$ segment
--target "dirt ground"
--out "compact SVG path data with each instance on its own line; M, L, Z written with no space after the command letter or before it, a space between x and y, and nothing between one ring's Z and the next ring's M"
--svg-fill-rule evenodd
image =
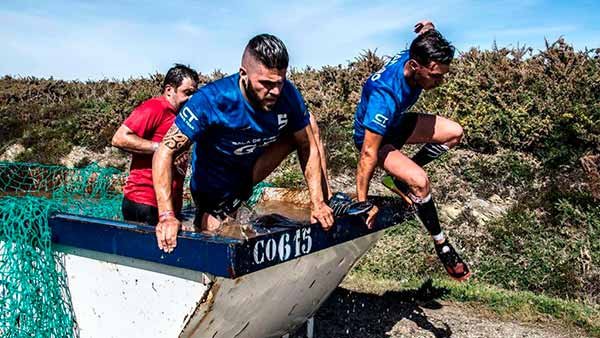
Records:
M315 338L334 338L341 337L364 338L387 337L397 338L412 337L466 337L470 338L481 337L519 337L523 338L546 337L588 337L583 330L563 327L560 322L549 319L543 322L523 322L501 317L483 306L475 304L466 304L437 300L443 291L425 287L420 290L394 291L369 290L355 281L346 281L341 287L337 288L315 316Z

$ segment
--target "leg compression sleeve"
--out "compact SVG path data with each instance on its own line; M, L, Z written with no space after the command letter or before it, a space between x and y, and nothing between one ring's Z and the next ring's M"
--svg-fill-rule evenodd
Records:
M446 145L440 144L427 143L413 156L412 160L418 165L422 167L434 160L438 158L448 151L450 149Z
M432 236L438 235L442 232L438 217L437 209L433 200L433 198L431 198L431 194L424 198L418 198L410 193L409 197L415 202L415 205L419 219L421 220L426 228Z

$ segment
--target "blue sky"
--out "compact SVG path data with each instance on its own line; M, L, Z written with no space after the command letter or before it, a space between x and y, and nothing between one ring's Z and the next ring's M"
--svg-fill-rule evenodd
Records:
M538 49L544 47L544 38L553 41L561 35L578 49L600 47L600 1L558 1L524 0L490 1L431 0L425 1L343 1L339 0L295 1L221 1L167 0L161 1L139 0L103 1L81 0L3 0L0 4L0 37L3 47L0 56L0 75L49 77L84 80L88 79L137 77L165 71L175 62L188 64L205 74L217 69L230 73L237 71L244 44L255 34L268 32L279 36L287 45L293 67L345 64L367 49L377 49L379 55L390 55L406 47L413 37L411 30L414 23L425 18L433 20L440 31L462 51L474 46L489 50L495 40L499 46L526 45Z

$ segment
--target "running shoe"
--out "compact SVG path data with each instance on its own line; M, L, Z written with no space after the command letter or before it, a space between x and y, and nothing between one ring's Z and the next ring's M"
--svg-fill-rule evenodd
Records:
M439 244L436 243L434 244L436 252L447 272L452 278L458 281L464 281L468 279L471 274L469 270L468 265L463 261L459 255L452 246L447 239L443 243Z

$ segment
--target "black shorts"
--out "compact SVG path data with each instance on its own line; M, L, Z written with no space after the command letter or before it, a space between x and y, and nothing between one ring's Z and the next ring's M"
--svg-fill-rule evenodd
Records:
M390 135L385 137L381 145L389 144L393 145L397 149L401 149L415 130L419 114L415 113L404 113L401 118L398 127L390 131Z
M158 222L158 209L154 206L138 203L130 200L124 197L122 203L122 210L123 216L125 220L143 223L155 226Z
M418 119L419 113L404 113L401 117L399 123L397 127L388 131L388 135L384 136L381 145L391 144L395 149L401 149L415 130ZM355 144L359 151L361 150L363 144Z
M232 215L242 204L244 202L250 198L252 194L252 188L251 186L237 192L209 192L196 192L192 194L196 209L195 219L194 222L196 226L200 225L203 214L207 213L223 221L228 215Z

